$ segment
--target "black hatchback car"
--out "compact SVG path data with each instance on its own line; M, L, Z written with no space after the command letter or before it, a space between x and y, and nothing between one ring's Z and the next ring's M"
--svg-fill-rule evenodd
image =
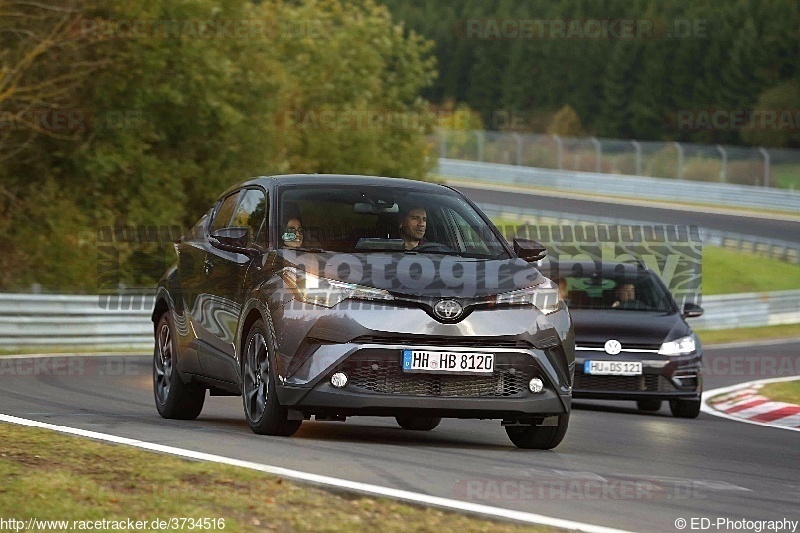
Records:
M642 262L623 263L611 262L569 262L553 263L543 270L558 284L574 322L576 338L576 367L573 398L635 400L641 411L659 411L663 400L668 400L672 414L677 417L694 418L700 413L702 386L702 350L700 342L685 319L702 315L703 309L694 303L687 303L680 309L662 280Z
M156 407L164 418L193 419L200 414L206 395L241 395L246 419L254 433L291 436L312 415L317 420L342 420L353 415L392 416L405 429L431 430L445 417L501 420L512 442L518 447L548 449L560 444L568 427L574 366L574 335L570 316L554 285L530 263L542 259L545 249L535 241L516 240L510 245L468 198L449 187L403 179L332 175L297 175L256 178L229 189L175 247L179 258L160 281L152 319L155 326L153 381Z

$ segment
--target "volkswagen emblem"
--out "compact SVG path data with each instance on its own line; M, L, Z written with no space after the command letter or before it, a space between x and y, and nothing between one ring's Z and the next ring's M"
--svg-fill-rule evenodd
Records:
M435 315L444 320L454 320L462 313L463 309L462 305L456 301L451 299L445 299L436 303L433 309Z
M604 348L606 352L610 355L615 355L620 353L622 348L621 344L618 340L610 339L605 343Z

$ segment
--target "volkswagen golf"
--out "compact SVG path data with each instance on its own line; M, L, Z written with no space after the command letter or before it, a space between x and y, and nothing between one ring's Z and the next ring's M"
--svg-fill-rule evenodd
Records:
M576 373L573 394L575 398L622 400L635 400L640 411L658 411L666 399L674 417L695 418L700 413L702 388L702 346L685 319L700 316L704 310L695 303L687 302L680 308L661 279L643 263L574 261L565 263L554 263L543 269L560 287L575 324L576 334Z

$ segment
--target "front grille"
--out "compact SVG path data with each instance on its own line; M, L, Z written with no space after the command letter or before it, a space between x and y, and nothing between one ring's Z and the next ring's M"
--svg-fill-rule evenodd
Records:
M661 344L639 343L630 343L622 342L622 350L650 350L657 351L661 348ZM580 347L591 348L597 348L604 349L605 345L605 342L586 342L582 341L577 343Z
M647 374L639 376L599 376L577 373L575 377L574 389L579 390L598 391L621 392L671 392L676 390L669 380L660 375L652 374Z
M534 375L543 376L538 370L538 366L528 357L509 354L496 354L494 374L485 376L427 374L402 372L400 357L379 357L356 354L334 370L346 372L349 378L348 387L352 387L368 393L442 397L517 397L526 394L528 382Z
M387 345L422 346L458 347L475 348L503 348L522 349L527 350L533 347L531 343L527 341L515 339L506 339L474 337L446 337L424 336L405 336L402 338L398 338L375 336L361 336L350 341L359 344L382 344Z

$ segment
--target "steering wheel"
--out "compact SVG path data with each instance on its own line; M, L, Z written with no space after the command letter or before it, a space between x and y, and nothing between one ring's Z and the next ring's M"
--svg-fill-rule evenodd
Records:
M616 309L629 310L638 310L645 311L650 309L649 306L637 300L631 300L630 301L620 302L617 306L613 307Z
M435 242L425 242L412 249L414 251L418 251L425 252L423 251L434 252L456 252L448 246Z

